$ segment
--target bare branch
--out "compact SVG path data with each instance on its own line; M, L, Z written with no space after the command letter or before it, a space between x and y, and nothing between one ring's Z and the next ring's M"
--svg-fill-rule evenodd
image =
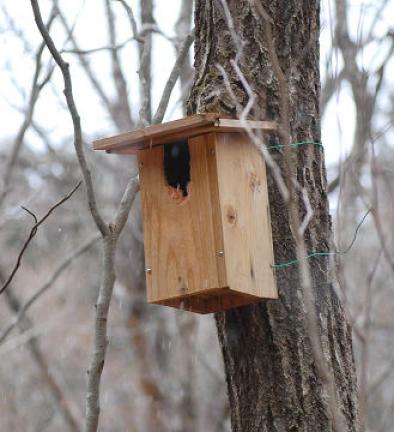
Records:
M0 208L3 203L9 191L9 187L13 171L17 161L19 153L22 147L26 132L32 124L35 107L41 91L48 82L52 74L52 69L49 70L45 78L39 83L40 74L42 69L42 58L45 46L45 42L42 42L37 51L35 57L35 69L32 81L29 99L23 122L20 127L16 136L10 158L9 159L4 170L4 175L2 183L2 190L0 194ZM56 16L55 10L53 8L45 28L49 29L50 28Z
M17 260L11 273L3 285L0 290L0 295L4 292L10 284L19 268L21 263L22 258L28 246L37 233L39 226L45 222L45 221L55 209L59 207L71 197L79 187L81 185L81 181L73 188L74 189L49 209L45 215L38 221L36 217L30 210L23 208L31 215L32 215L36 222L34 226L31 229L30 233L18 255Z
M115 220L115 224L110 224L110 233L103 238L103 263L102 278L96 308L94 346L94 350L90 366L88 372L88 380L86 396L86 407L85 432L97 432L100 410L100 406L99 402L101 378L105 360L107 345L107 318L115 280L115 259L116 247L119 236L125 224L132 204L135 198L139 188L138 177L133 177L129 182L120 204Z
M15 35L19 40L23 42L24 48L25 51L30 52L34 52L34 48L29 39L21 28L17 26L14 19L8 11L6 5L5 7L5 2L1 2L0 6L2 14L5 19L7 26Z
M51 372L48 362L36 341L30 334L28 339L25 338L26 335L33 326L33 322L26 316L18 324L18 326L23 333L24 344L27 346L33 360L40 372L44 382L50 392L52 399L57 411L60 412L69 430L73 432L79 432L80 430L78 423L71 410L67 399L64 395L64 392ZM5 298L8 306L15 314L20 308L20 304L19 300L15 295L12 290L7 290L5 293ZM3 282L3 276L0 268L0 282Z
M134 38L137 39L138 35L138 31L136 22L132 8L127 3L125 0L115 0L117 1L122 5L126 12L128 16L132 31ZM138 41L142 43L143 43L143 40L139 38Z
M137 25L134 14L132 9L125 0L112 0L119 2L125 10L127 14L132 32L133 36L133 39L142 44L144 43L144 38L147 34L151 33L155 33L161 36L173 44L175 42L173 38L170 37L160 30L156 23L153 22L153 16L147 23L143 18L143 22L140 31L138 31ZM143 7L146 3L148 2L144 2Z
M84 243L80 248L75 251L62 262L55 271L45 284L40 288L28 299L24 305L18 308L16 316L0 335L0 344L2 344L10 333L20 322L24 318L27 311L56 281L63 272L81 255L87 251L98 241L99 237L98 234L91 239Z
M104 51L119 50L123 48L132 41L137 40L133 37L129 37L131 38L127 38L124 42L117 44L113 46L105 46L89 49L64 49L61 51L62 53L83 55L87 55L96 53Z
M347 159L346 163L351 162L355 177L360 177L362 167L364 163L367 152L367 144L371 134L371 122L376 101L376 92L369 91L369 82L367 73L358 65L357 58L359 51L359 44L354 42L350 37L348 25L348 12L346 0L335 0L336 23L333 45L339 49L343 57L344 66L341 72L341 78L349 82L354 98L356 114L356 125L354 133L352 149ZM340 183L340 178L330 183L329 191L332 192ZM379 91L379 84L374 90Z
M148 32L143 38L143 44L139 46L139 68L138 72L140 80L140 100L141 98L140 107L140 123L142 126L146 126L151 123L152 117L151 95L152 79L151 72L152 64L152 35ZM140 7L141 23L143 28L150 27L153 23L155 29L158 26L154 23L153 12L153 0L140 0Z
M58 0L53 0L56 6L59 15L59 19L63 26L66 32L68 39L72 45L78 57L78 59L84 71L92 86L98 95L102 103L106 108L112 120L117 126L119 128L123 127L118 121L110 99L99 82L94 73L87 58L82 53L78 53L83 50L81 50L74 36L72 27L68 23L65 17L58 4Z
M173 89L181 71L182 66L188 54L190 47L194 40L194 31L186 37L180 50L177 58L164 89L159 105L153 119L152 123L155 124L161 123L163 119L168 106L169 100Z
M114 231L119 234L121 233L124 227L128 217L131 207L136 195L139 190L139 181L138 176L131 178L127 186L119 206L114 225Z
M177 42L175 47L177 56L178 56L181 48L182 48L181 43L191 30L193 13L193 0L182 0L179 15L175 27ZM180 81L181 93L180 100L182 103L183 114L187 115L187 96L191 88L193 73L193 69L189 57L187 56L181 68L180 75Z
M109 230L98 210L91 174L84 153L80 117L75 104L73 93L71 76L69 70L69 64L65 62L56 47L43 22L40 9L37 0L31 0L32 7L36 23L39 30L52 56L62 72L64 83L64 92L66 99L68 108L72 119L74 131L74 145L82 173L84 178L90 210L97 227L103 236L107 234Z
M357 63L350 62L351 64L341 71L337 78L328 78L322 93L322 107L324 108L328 102L336 88L338 88L343 80L347 79L351 84L357 112L355 134L351 151L349 155L343 163L343 167L337 176L332 180L328 186L328 193L333 192L341 183L341 176L351 165L354 172L354 177L359 177L361 168L368 151L367 145L371 134L371 122L374 111L381 89L387 65L394 52L394 39L390 35L391 46L387 53L380 63L380 67L376 71L376 84L373 91L368 91L367 80L362 77L361 73L355 70ZM356 54L343 47L344 55L352 56Z
M125 125L129 124L131 127L133 123L131 111L128 99L128 92L126 80L122 70L117 47L116 49L117 40L115 20L110 0L104 0L105 5L107 22L109 34L109 42L111 47L110 54L111 65L113 81L115 85L117 96L116 106L117 116L122 117L122 122Z
M150 74L151 58L151 52L152 44L151 37L145 37L145 40L141 50L140 48L140 66L138 72L139 76L140 88L141 106L139 111L140 121L141 126L145 126L149 125L150 121L151 113L151 78Z
M138 190L138 184L134 179L130 182L120 206L115 225L111 224L107 226L98 211L91 176L84 154L82 144L82 135L79 115L74 101L71 77L69 70L69 66L63 59L43 25L40 9L37 0L31 0L32 7L37 25L52 55L62 72L65 88L64 92L66 97L67 105L73 121L74 133L74 145L85 181L90 209L94 220L103 238L103 262L101 282L96 308L94 351L89 369L86 398L86 407L85 428L86 432L96 431L98 426L100 408L99 407L100 383L105 359L107 343L107 318L115 280L115 252L120 233L126 221L129 209Z
M341 70L341 72L335 76L327 73L327 77L324 83L324 85L321 91L321 95L320 108L323 115L328 104L332 97L340 88L340 86L344 79L345 75L344 70Z

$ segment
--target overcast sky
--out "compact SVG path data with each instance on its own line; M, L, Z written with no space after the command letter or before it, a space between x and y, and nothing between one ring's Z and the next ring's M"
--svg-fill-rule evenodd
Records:
M34 66L34 62L28 46L12 32L6 30L9 26L0 10L0 43L2 55L0 61L0 98L1 126L0 141L14 136L22 120L22 115L17 111L25 106L25 101L17 87L28 92ZM351 147L354 127L354 107L349 88L344 87L331 102L322 124L322 134L327 163L333 165ZM75 30L81 47L85 49L106 46L106 24L103 18L103 4L95 0L65 1L60 2L68 17L70 23L76 22ZM77 58L67 53L67 59L71 64L76 98L85 134L91 138L116 132L99 103L95 94L78 66ZM51 85L46 88L38 105L35 117L48 132L55 144L71 134L69 115L65 112L62 92L62 81L59 71L55 72ZM154 106L155 107L174 60L174 51L171 43L161 36L154 36L154 70L155 78L153 90ZM35 27L29 2L17 0L0 0L13 17L16 25L25 35L33 49L41 40ZM134 103L134 109L138 111L138 81L135 43L130 43L121 51L130 93L130 98ZM362 35L372 15L371 10L377 2L369 1L352 1L350 10L351 28L355 37ZM176 20L180 2L176 0L167 1L157 0L155 14L158 24L168 36L174 36L173 27ZM322 64L326 61L328 50L330 45L332 28L330 18L334 12L330 0L323 0L322 11L321 54ZM109 68L106 54L99 53L89 56L100 81L106 84L106 91L111 91L111 80L107 79ZM115 3L117 15L118 42L125 41L130 35L129 24L122 9ZM379 27L383 35L390 26L394 12L394 2L390 2ZM371 44L359 61L371 68L379 55ZM51 32L59 47L63 46L65 38L63 30L57 22ZM173 107L180 93L176 89L166 119L174 119L181 115L180 110ZM38 151L42 148L39 139L30 131L27 135L30 144ZM342 60L335 55L332 59L334 72L340 70ZM40 0L44 14L48 11L49 1ZM138 16L138 2L134 0L130 2Z

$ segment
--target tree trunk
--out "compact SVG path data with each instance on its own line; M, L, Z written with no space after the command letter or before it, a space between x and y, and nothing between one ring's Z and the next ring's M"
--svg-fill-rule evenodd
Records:
M291 142L320 141L319 99L320 95L319 56L319 0L294 0L290 2L275 0L227 0L228 16L221 0L197 0L195 8L196 41L195 46L195 80L189 100L189 113L202 112L218 112L235 115L236 105L227 91L219 65L226 71L231 88L242 107L248 102L247 93L230 61L234 59L237 51L232 34L244 42L238 64L257 97L253 116L281 121L280 104L280 86L269 53L266 28L267 22L256 12L256 3L260 4L271 19L274 48L288 87L290 132ZM234 431L306 431L317 432L334 430L327 393L319 377L307 329L305 306L298 265L276 269L279 299L216 314L218 334L223 353L231 412L232 427ZM316 304L316 313L320 327L318 331L328 370L334 381L337 404L345 419L345 431L358 431L357 389L352 346L351 330L332 282L328 257L314 257L309 262ZM320 146L304 145L291 150L294 159L296 180L307 192L314 214L304 236L308 251L328 251L331 233L331 223L326 192L326 176L323 151ZM270 175L269 187L275 258L277 263L288 262L296 257L295 241L289 226L288 210L274 181ZM272 150L271 155L280 166L284 166L282 150ZM281 143L278 135L270 138L270 145ZM299 199L300 217L305 213L301 199ZM229 13L233 23L229 25Z

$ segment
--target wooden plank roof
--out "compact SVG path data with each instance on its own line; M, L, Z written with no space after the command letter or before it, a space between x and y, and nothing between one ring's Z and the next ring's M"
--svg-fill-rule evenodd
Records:
M244 130L244 122L234 119L222 118L219 114L208 113L206 114L197 114L181 119L161 124L154 125L102 139L94 141L93 146L95 150L104 150L110 153L134 154L139 150L150 147L183 140L191 137L210 132L239 132ZM247 123L253 129L259 129L268 131L272 131L276 129L276 123L273 121L256 121L248 120Z

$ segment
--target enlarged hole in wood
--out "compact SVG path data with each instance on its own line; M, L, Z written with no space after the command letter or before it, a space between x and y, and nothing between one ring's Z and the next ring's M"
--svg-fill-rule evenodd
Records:
M186 140L182 140L164 146L164 173L167 183L170 188L170 195L176 199L188 197L189 192L189 184L191 180L190 171L190 155L188 141Z

